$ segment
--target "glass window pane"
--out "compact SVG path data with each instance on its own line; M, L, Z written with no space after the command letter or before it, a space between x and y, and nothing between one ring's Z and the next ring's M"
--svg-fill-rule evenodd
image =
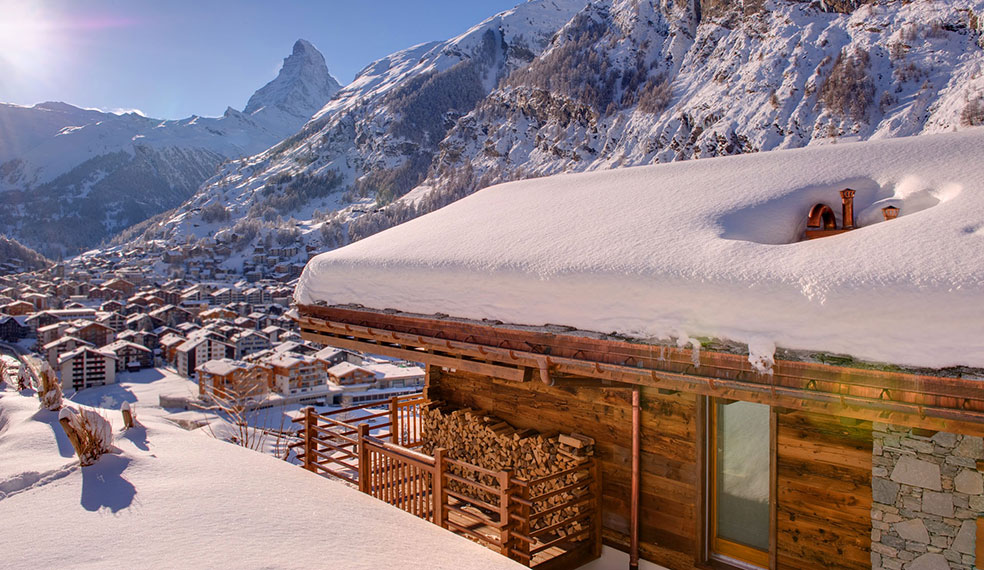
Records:
M716 459L717 537L761 550L769 550L769 541L770 407L765 405L743 402L735 402L727 405L716 403Z

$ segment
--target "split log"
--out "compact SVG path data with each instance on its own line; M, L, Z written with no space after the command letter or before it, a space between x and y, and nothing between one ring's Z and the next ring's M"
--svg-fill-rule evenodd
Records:
M571 506L540 516L542 512L576 502L587 490L577 486L588 479L588 470L571 472L547 481L535 481L587 463L587 458L593 455L594 440L579 434L543 434L531 429L517 430L506 422L472 409L442 410L438 405L421 409L422 423L423 452L430 454L436 447L444 447L448 457L492 471L510 470L516 478L533 482L530 486L530 496L535 497L570 487L570 490L534 502L532 513L534 520L531 526L533 531L560 524L583 513L584 506ZM451 491L494 506L498 505L499 496L452 479L447 486ZM498 483L494 477L452 466L450 470L452 474L490 488L498 489ZM574 522L556 529L550 538L540 537L544 541L576 534L585 528L581 522Z

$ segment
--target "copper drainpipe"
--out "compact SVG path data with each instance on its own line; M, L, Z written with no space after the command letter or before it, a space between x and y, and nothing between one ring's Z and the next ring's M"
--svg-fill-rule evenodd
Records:
M639 566L639 508L640 486L640 392L637 387L632 394L632 454L631 477L630 550L629 566L630 570L637 570Z
M852 229L855 227L855 223L853 209L853 198L855 194L855 191L851 189L845 189L840 192L842 199L842 229Z

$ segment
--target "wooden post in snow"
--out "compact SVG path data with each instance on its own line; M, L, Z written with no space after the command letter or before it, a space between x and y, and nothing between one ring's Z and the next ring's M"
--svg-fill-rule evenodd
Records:
M73 412L65 407L59 415L59 422L69 439L81 463L82 458L81 445L78 435L72 426L69 416Z
M132 411L129 402L123 402L121 409L125 429L134 428L134 419Z

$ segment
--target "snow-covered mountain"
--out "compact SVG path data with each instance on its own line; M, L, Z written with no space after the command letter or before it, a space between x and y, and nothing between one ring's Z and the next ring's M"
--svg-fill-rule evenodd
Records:
M306 242L330 249L427 212L493 183L520 178L867 139L905 136L955 130L984 123L984 2L976 0L865 3L852 0L818 3L778 0L772 2L595 0L534 0L494 17L449 42L412 47L370 65L302 130L269 151L229 164L180 209L146 231L143 237L182 240L211 236L240 245L261 236L263 226L279 228L279 235L302 234Z
M40 254L33 250L24 246L15 240L10 239L0 234L0 276L9 274L42 269L50 265L50 261Z
M298 40L277 77L252 96L244 112L229 108L221 118L192 117L180 120L158 120L133 113L118 115L51 102L28 107L0 103L0 196L8 207L0 211L0 222L8 233L50 255L77 252L79 247L90 246L128 226L181 203L209 177L224 160L254 154L293 134L341 88L329 74L323 57L309 42Z
M266 152L225 165L220 174L209 182L167 222L168 232L205 236L222 224L208 223L205 217L243 223L236 235L256 234L251 227L258 223L275 223L278 216L312 218L354 203L393 200L413 189L425 178L431 163L448 131L513 72L529 64L549 45L554 34L586 4L586 0L534 0L492 17L450 40L423 44L403 50L370 64L300 131ZM218 211L225 206L228 216Z

